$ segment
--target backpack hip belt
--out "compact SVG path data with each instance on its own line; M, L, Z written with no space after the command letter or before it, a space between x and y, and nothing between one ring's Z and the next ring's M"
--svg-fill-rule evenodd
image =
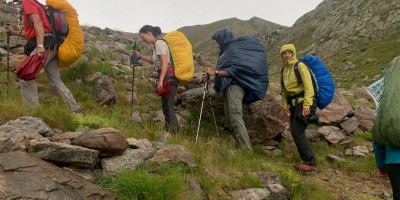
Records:
M295 100L295 107L298 103L298 98L303 97L304 97L305 92L303 91L299 93L294 95L288 95L286 99L289 105L292 106L292 101Z

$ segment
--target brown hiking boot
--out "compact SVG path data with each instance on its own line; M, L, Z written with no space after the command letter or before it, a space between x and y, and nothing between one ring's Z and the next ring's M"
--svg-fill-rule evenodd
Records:
M308 173L309 172L315 172L316 168L316 166L312 165L310 165L302 163L303 164L295 165L294 168L295 170Z

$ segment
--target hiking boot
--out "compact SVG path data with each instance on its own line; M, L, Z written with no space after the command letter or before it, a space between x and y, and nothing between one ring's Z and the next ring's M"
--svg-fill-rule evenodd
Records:
M316 166L312 165L310 165L302 163L303 164L295 165L294 168L295 170L308 173L309 172L315 172L316 168Z

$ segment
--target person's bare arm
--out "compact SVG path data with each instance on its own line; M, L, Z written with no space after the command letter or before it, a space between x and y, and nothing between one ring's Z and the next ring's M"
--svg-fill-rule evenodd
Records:
M219 70L218 72L218 76L223 77L225 77L230 76L229 72L224 70ZM210 67L206 67L206 73L210 75L210 76L214 76L216 75L216 71L215 71Z
M38 14L31 14L30 13L29 18L32 22L33 23L36 35L37 47L36 52L39 56L43 56L45 51L44 44L44 37L45 31L43 23Z

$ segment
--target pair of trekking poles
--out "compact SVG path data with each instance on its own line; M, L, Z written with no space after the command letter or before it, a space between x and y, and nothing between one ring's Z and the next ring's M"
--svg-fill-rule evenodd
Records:
M210 79L210 75L208 74L206 74L206 81L204 86L203 95L202 99L200 112L198 124L196 133L196 137L195 144L197 145L199 134L201 122L203 112L204 104L206 96L206 92L208 95L209 102L211 109L212 113L215 127L216 129L217 135L219 138L219 133L216 121L216 119L210 94L208 87Z

